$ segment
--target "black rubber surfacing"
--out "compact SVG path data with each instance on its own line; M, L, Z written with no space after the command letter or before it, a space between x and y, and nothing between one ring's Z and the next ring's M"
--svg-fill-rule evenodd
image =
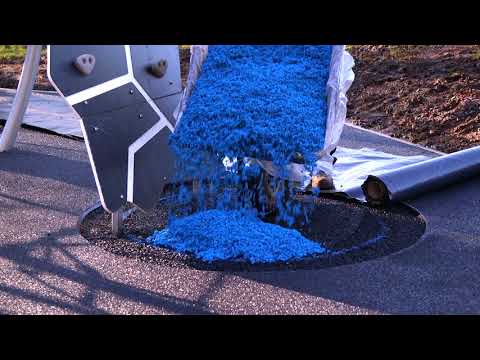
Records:
M115 238L111 232L110 215L100 207L86 214L80 225L80 232L87 240L114 254L170 267L193 268L198 270L239 272L244 271L268 271L327 268L376 259L392 254L409 247L422 237L427 227L421 216L411 208L401 204L393 206L388 209L376 209L356 202L329 198L318 198L314 200L315 205L309 225L297 228L305 237L320 243L330 251L326 254L286 262L253 264L241 260L206 262L200 260L189 254L184 254L164 248L150 246L134 241L149 236L155 231L165 227L168 221L168 210L163 203L159 202L153 211L148 212L136 211L125 220L125 234L123 238Z

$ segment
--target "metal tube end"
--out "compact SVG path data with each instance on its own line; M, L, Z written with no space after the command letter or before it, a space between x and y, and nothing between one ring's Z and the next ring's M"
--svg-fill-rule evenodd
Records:
M373 177L368 177L364 184L362 185L362 189L366 198L367 202L372 205L379 206L384 206L389 203L390 199L389 196L389 192L386 186L382 181L377 178Z

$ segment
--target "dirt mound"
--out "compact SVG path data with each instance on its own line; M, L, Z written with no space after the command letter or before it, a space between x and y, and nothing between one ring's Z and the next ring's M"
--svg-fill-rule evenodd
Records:
M480 46L355 46L350 49L357 62L355 70L357 76L349 97L349 119L357 125L383 132L394 137L400 138L445 152L453 152L480 144Z
M21 73L23 64L23 60L19 59L18 59L8 61L4 60L0 60L0 88L17 88ZM41 61L38 78L37 77L34 89L47 91L52 90L53 92L54 88L51 85L48 79L47 72L47 56L42 54Z

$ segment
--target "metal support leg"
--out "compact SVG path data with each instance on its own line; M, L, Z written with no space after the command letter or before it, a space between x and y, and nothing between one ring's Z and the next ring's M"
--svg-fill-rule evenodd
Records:
M0 137L0 152L8 151L14 146L18 132L24 117L33 88L36 77L37 77L40 60L42 45L28 45L22 72L13 105L8 118L6 124Z
M119 209L118 211L112 213L112 232L115 237L121 237L123 234L124 229L123 224L123 209Z

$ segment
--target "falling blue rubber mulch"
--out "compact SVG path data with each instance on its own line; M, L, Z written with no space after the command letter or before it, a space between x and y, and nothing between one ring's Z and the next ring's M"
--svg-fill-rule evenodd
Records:
M232 185L245 184L251 170L247 167L236 167L226 175L220 168L211 172L209 164L225 158L238 158L251 157L271 161L280 166L288 164L294 155L302 154L307 167L315 164L317 152L323 148L326 130L327 108L327 83L329 76L332 47L299 45L241 46L216 45L209 47L209 54L203 66L202 73L189 100L187 108L171 139L171 146L178 156L177 177L204 179L201 185L209 184L215 191L230 195L225 189ZM240 259L253 263L267 263L287 261L325 252L321 245L303 237L298 231L263 222L250 210L256 206L247 206L260 190L259 202L266 200L260 185L254 188L243 188L236 204L226 209L224 203L230 204L230 196L216 204L216 209L201 211L186 217L173 218L166 229L156 232L145 241L151 245L167 247L176 251L191 253L202 261L231 260ZM298 211L288 203L278 208L282 219L292 221ZM186 188L180 188L179 199L190 198Z
M208 210L185 217L172 220L167 228L156 232L150 237L144 240L147 244L165 247L183 253L190 253L199 259L207 262L231 260L242 260L252 263L270 263L300 259L307 256L321 254L327 251L321 245L305 238L296 230L284 228L278 225L263 222L252 212L244 210L229 211L215 210Z
M284 164L296 153L302 154L309 165L315 162L315 153L323 148L325 138L327 111L327 95L326 88L329 75L332 50L330 45L315 46L309 45L248 45L240 46L216 45L209 47L209 53L185 112L172 138L173 147L182 155L195 152L208 152L230 157L252 157Z

